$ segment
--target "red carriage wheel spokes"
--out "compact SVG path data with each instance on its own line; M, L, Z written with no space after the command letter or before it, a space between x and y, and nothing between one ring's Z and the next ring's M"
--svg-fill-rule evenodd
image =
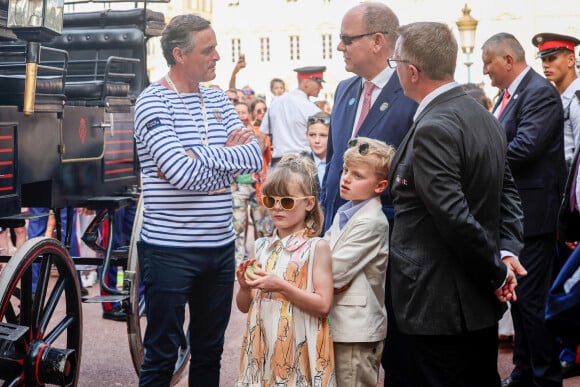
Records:
M0 276L0 329L9 327L19 333L16 339L0 341L0 347L6 350L0 356L0 379L5 380L4 385L18 385L35 386L48 384L65 385L77 385L82 343L82 311L78 279L73 262L64 246L56 240L51 238L38 237L27 241L10 259ZM38 265L39 271L36 287L33 287L33 265Z

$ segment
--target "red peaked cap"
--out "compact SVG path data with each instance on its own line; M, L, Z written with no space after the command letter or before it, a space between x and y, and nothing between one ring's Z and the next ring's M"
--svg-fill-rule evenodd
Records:
M576 46L580 44L580 40L574 37L565 35L550 33L541 33L536 35L532 38L532 42L539 50L537 57L540 58L551 55L562 50L567 50L574 52Z
M297 72L298 79L312 79L318 82L325 82L323 78L323 72L326 71L326 66L308 66L294 69L295 72Z

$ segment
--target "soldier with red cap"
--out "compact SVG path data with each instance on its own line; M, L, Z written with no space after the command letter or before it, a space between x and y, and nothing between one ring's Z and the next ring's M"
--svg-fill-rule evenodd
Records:
M288 153L310 152L310 148L306 135L308 118L321 110L309 98L318 96L323 87L325 66L308 66L294 69L297 73L298 88L290 92L273 99L261 124L260 131L270 136L272 145L272 166L275 166L282 156Z
M580 141L580 78L577 78L575 48L580 44L580 40L575 37L551 33L539 33L532 38L532 42L538 49L538 57L541 61L545 77L552 82L560 94L564 110L564 147L566 162L569 167L568 180L564 194L565 200L560 214L564 213L568 214L572 211L579 211L569 202L570 195L576 195L576 192L571 192L573 185L571 181L577 179L576 159ZM562 368L562 373L564 378L580 375L580 346L565 343L564 347L559 357ZM558 246L562 261L571 262L578 261L573 257L567 257L571 254L580 254L577 241L569 241L565 229L570 227L564 217L560 216L558 229L560 242L566 242L566 247L562 245ZM566 270L567 265L561 270Z
M580 141L580 80L577 76L576 69L576 64L575 47L580 44L580 40L575 37L551 33L539 33L532 38L532 42L538 49L538 53L537 57L542 60L542 65L545 77L552 82L560 93L565 114L564 133L564 142L566 163L570 166L575 152Z

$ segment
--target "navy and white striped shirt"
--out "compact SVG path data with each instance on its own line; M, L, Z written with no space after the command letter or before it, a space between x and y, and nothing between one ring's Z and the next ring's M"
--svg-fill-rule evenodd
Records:
M206 110L209 146L205 147L202 142L206 132L198 93L181 94L181 100L178 94L155 82L142 92L137 101L135 111L135 138L142 171L144 208L144 221L140 239L150 244L171 247L211 247L222 246L234 240L235 236L232 225L232 199L230 186L236 175L262 171L262 156L256 139L247 144L233 147L223 146L233 129L244 127L233 107L223 92L200 86ZM185 150L191 150L197 158L190 157ZM165 179L158 177L158 169L164 174ZM224 192L210 193L225 188Z

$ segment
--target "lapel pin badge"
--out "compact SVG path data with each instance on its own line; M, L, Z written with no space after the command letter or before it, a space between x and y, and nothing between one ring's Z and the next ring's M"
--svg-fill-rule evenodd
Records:
M351 106L355 103L355 99L354 97L352 98L348 101L348 105Z
M513 97L514 100L518 99L519 95L520 94L515 94Z
M383 102L380 106L379 110L382 112L386 110L389 106L388 102Z
M405 186L407 186L409 184L407 179L404 178L399 175L398 174L395 178L395 180L396 182Z

